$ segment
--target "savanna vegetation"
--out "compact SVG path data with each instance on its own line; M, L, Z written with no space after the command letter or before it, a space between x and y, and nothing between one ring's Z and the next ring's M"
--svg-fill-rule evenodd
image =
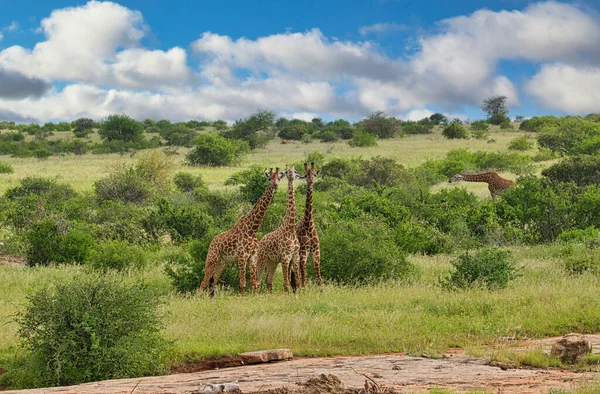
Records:
M452 346L469 347L491 343L503 336L541 337L572 332L600 332L600 190L598 186L600 126L596 117L538 117L511 123L502 98L491 98L482 105L489 118L470 123L436 114L415 122L402 121L377 112L354 124L344 120L288 120L263 109L229 126L224 122L134 120L125 115L112 115L100 122L80 118L71 123L23 125L0 121L0 256L11 263L0 264L0 319L4 329L0 341L0 386L8 389L68 384L103 379L166 373L173 366L206 357L274 347L290 347L298 355L362 354L383 352L436 353ZM274 294L238 297L237 267L226 268L214 298L198 292L207 248L213 236L230 228L254 204L265 188L264 168L294 164L301 171L303 162L314 162L322 172L314 186L315 222L320 235L324 288L313 285L293 295L282 293L280 273ZM455 173L496 171L518 183L496 200L490 199L486 184L446 182ZM259 238L278 227L285 213L285 185L283 181L259 229ZM296 200L299 216L303 213L305 184L298 180Z

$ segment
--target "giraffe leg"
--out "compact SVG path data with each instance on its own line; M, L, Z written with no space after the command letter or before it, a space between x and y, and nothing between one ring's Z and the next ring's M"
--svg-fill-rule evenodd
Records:
M203 292L209 284L211 278L213 277L215 269L218 265L219 261L219 254L217 248L213 248L211 244L207 255L205 267L204 277L200 285L200 288ZM216 279L214 282L216 283Z
M239 252L237 257L238 261L239 278L240 284L240 293L242 296L245 295L246 281L246 265L248 261L252 254L253 253L247 252Z
M312 252L312 257L314 265L315 272L319 286L323 287L323 280L321 275L320 256L320 245L319 247L318 243Z
M267 267L267 272L266 283L269 293L272 293L273 285L273 281L277 266L277 264L269 264Z
M299 253L297 252L292 255L292 257L290 271L291 272L290 277L290 281L294 294L296 291L296 289L300 287L301 283L300 284L300 279L301 279L299 275L296 274L300 271L299 264Z
M285 256L282 260L283 281L284 291L289 294L290 280L290 262L291 258L289 256Z
M302 287L305 287L307 282L307 270L306 266L308 255L308 247L301 247L299 254L299 270L298 275L300 276L299 280Z
M256 255L252 255L250 258L249 266L253 291L255 295L259 292L260 285L262 274L262 268L259 272L259 269L257 261L260 259Z

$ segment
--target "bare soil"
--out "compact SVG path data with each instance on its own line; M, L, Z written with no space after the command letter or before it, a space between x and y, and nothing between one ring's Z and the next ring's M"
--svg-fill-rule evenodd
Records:
M444 388L458 392L483 391L494 393L546 393L553 388L572 388L581 383L594 379L597 374L589 372L583 373L563 370L527 369L508 369L497 363L490 363L489 358L469 357L460 349L451 349L440 358L414 357L399 354L365 356L306 358L296 358L292 361L244 366L233 366L239 361L236 357L208 360L179 368L176 373L166 376L113 380L90 383L74 386L18 391L24 394L69 394L73 393L94 394L123 394L140 393L187 394L197 392L199 385L232 382L238 383L242 393L303 394L330 393L334 394L426 392L434 388ZM548 338L543 340L521 341L503 341L509 346L523 350L536 347L547 349L559 338ZM600 335L588 335L594 349L600 349ZM365 383L369 384L369 391L364 391Z

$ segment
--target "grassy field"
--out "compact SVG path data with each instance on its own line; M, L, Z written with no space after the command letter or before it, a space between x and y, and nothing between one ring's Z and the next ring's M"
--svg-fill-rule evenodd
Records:
M561 266L560 245L513 248L516 260L523 266L523 275L504 290L490 291L475 289L457 292L444 291L438 284L440 276L446 275L455 256L410 256L421 272L419 279L410 284L390 282L368 287L340 287L310 288L296 295L282 294L279 282L275 294L243 297L221 292L214 300L202 295L183 297L175 294L159 260L148 270L116 275L127 281L142 279L160 289L165 300L166 335L175 345L174 361L264 348L289 347L298 355L362 354L391 352L436 353L453 346L471 347L492 342L503 336L541 337L572 332L600 332L600 282L593 276L567 276ZM271 167L302 161L309 152L320 151L331 157L392 157L408 167L414 167L430 159L440 159L451 149L467 148L473 151L507 151L507 144L523 132L494 130L489 135L496 141L490 144L484 140L445 140L437 128L433 134L385 140L372 148L352 148L345 143L294 142L283 145L274 140L265 148L248 155L239 167L205 168L186 167L183 162L186 150L181 148L179 156L174 156L176 170L202 175L212 189L223 188L225 180L234 173L254 164ZM24 307L28 295L49 284L61 282L76 275L90 275L84 268L71 266L27 268L22 266L0 264L0 321L3 325L0 340L0 359L11 356L18 349L17 328L12 317ZM82 192L91 191L95 181L105 176L113 163L134 161L129 155L90 155L53 157L44 160L1 157L14 166L14 174L1 175L0 194L17 185L19 180L27 176L55 177ZM483 198L490 197L486 184L467 183L459 185ZM456 186L443 183L435 188ZM515 174L505 174L508 178L516 179Z

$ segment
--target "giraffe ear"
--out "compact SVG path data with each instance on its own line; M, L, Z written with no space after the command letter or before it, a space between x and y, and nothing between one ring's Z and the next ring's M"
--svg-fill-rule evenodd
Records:
M279 178L280 180L287 175L286 174L285 172L284 172L279 172Z
M263 174L265 177L265 178L269 179L270 177L270 176L266 169L265 169L263 173Z

